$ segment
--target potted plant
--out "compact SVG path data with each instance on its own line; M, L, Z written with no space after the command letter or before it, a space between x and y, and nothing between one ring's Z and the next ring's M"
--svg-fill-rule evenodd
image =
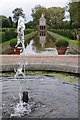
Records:
M10 44L12 51L13 54L20 54L20 52L21 48L19 47L15 47L17 43L17 40L12 40L10 43Z
M65 54L66 51L68 46L69 46L69 42L66 40L64 39L60 39L56 41L55 44L58 54Z

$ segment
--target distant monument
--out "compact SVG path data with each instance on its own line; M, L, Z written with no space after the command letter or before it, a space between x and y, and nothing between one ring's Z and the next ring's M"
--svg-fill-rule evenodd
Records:
M17 38L18 39L17 43L15 47L19 47L18 46L21 42L22 46L23 51L25 47L24 44L24 36L25 24L24 18L21 16L20 16L18 22L17 31L18 35Z
M39 26L38 27L39 31L46 31L47 29L46 20L44 16L46 15L43 13L42 12L41 17L39 20Z

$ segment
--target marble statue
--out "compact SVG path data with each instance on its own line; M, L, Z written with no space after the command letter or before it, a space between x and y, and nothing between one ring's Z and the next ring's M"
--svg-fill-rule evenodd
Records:
M24 43L24 36L25 24L24 18L20 16L18 21L17 32L18 34L17 39L18 39L17 43L15 47L19 47L18 46L21 42L23 50L25 48Z

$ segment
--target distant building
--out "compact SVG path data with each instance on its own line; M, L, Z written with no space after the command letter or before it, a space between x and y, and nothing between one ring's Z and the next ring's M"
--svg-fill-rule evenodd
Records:
M38 27L39 31L43 31L43 32L47 30L46 20L43 13L42 14L40 20L39 18L39 23Z

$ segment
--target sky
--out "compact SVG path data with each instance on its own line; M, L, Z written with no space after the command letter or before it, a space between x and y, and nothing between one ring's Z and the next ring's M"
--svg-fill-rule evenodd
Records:
M7 17L11 16L12 17L13 16L12 11L16 8L20 8L20 6L23 10L26 17L26 21L28 22L28 21L32 20L31 14L32 12L32 8L36 7L34 6L41 4L39 5L43 6L47 8L56 6L57 7L65 7L65 4L66 6L69 2L69 0L1 0L0 5L0 15L5 15Z

